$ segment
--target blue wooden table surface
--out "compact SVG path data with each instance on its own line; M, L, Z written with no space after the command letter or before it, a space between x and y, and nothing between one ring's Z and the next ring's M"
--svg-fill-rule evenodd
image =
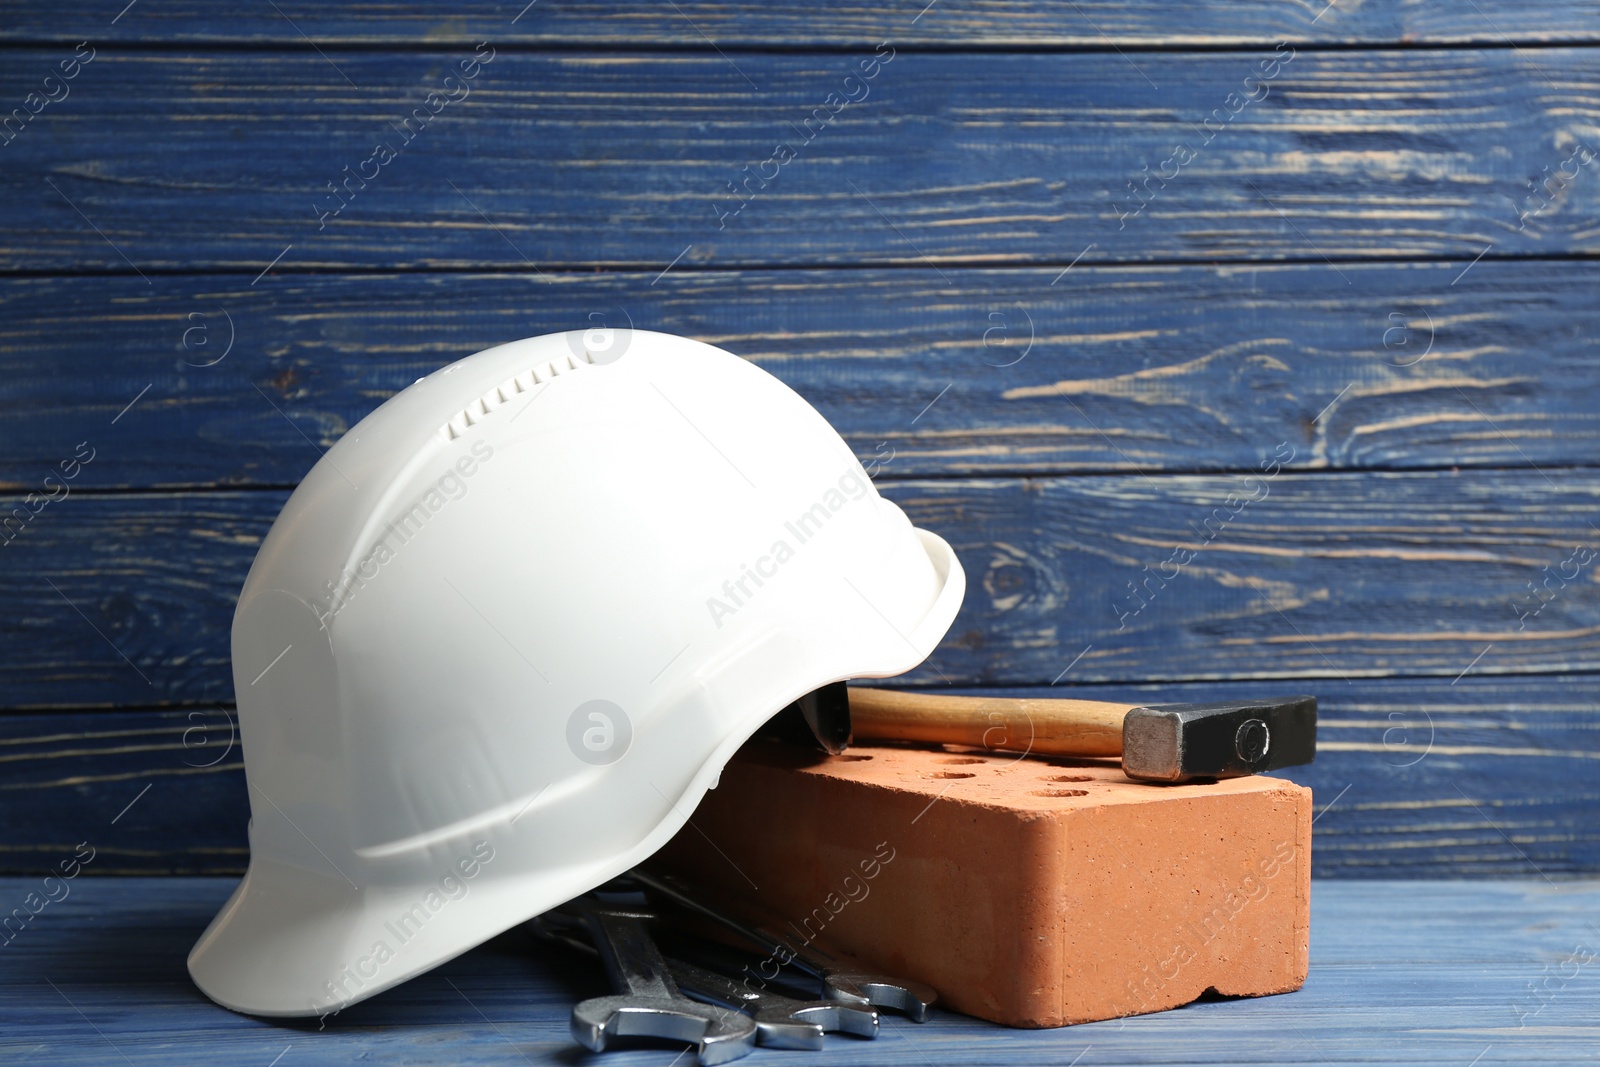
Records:
M1012 1030L946 1012L921 1026L891 1015L876 1042L834 1035L820 1054L758 1050L744 1062L757 1065L1081 1064L1428 1064L1451 1065L1594 1063L1600 1040L1600 883L1532 880L1471 882L1317 881L1312 890L1311 975L1302 991L1267 998L1209 1000L1164 1013L1041 1031ZM81 878L0 951L0 1061L64 1065L229 1063L284 1067L353 1063L458 1064L611 1064L617 1067L669 1067L682 1047L661 1046L595 1056L576 1048L567 1033L567 1014L574 1000L608 991L597 964L541 946L517 931L327 1021L288 1024L239 1016L208 1002L189 982L183 964L189 946L234 885L228 878ZM19 901L38 886L36 878L0 878L0 901Z

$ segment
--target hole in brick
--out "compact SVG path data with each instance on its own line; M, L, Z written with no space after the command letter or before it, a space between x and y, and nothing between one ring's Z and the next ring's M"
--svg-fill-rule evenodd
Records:
M844 762L851 762L868 761L874 758L870 755L848 754L843 754L832 757L835 761Z
M955 758L948 758L939 760L940 763L946 765L975 765L987 762L981 758L965 757L957 757Z
M930 777L937 779L968 779L976 777L973 773L966 772L945 771L932 773Z
M1081 797L1089 795L1086 790L1076 789L1052 789L1033 791L1031 795L1042 797L1058 798Z
M1094 780L1091 776L1075 775L1060 775L1058 776L1048 776L1043 780L1054 782L1066 783L1089 782Z

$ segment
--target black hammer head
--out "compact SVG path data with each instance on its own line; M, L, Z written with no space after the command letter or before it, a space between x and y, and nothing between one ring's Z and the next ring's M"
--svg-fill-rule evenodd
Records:
M1314 761L1316 743L1316 699L1311 696L1297 696L1259 701L1174 704L1134 708L1126 714L1123 729L1123 768L1128 777L1140 780L1175 783L1200 778L1222 778L1243 776Z

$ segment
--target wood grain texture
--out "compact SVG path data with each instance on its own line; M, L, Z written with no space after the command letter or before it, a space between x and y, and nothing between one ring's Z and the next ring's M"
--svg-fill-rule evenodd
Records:
M968 604L940 650L910 681L1151 702L1309 689L1323 700L1320 761L1288 775L1317 789L1316 871L1343 877L1565 875L1600 872L1597 566L1563 567L1595 545L1600 382L1594 254L1600 251L1600 170L1574 153L1599 146L1600 49L1590 3L1208 0L1190 6L1002 0L986 5L507 5L208 8L187 0L100 9L75 1L0 13L0 491L28 493L85 442L96 458L0 554L0 710L0 733L0 870L42 872L84 839L100 848L92 874L236 871L244 862L245 792L229 710L228 622L247 567L290 485L362 415L419 375L492 343L602 320L700 336L764 365L819 406L917 522L952 539L969 573ZM1028 1042L958 1018L868 1045L831 1042L824 1062L1068 1062L1090 1043L1101 1062L1562 1062L1593 1054L1590 969L1520 1029L1515 1006L1570 953L1594 890L1385 885L1317 890L1312 983L1301 997L1218 1005ZM565 1007L599 978L503 945L475 953L320 1034L214 1010L183 980L182 955L231 886L177 879L142 888L86 879L0 957L0 1049L72 1062L252 1059L459 1063L570 1059ZM482 40L499 48L461 99L408 137L396 129ZM81 40L99 49L62 98L29 118L27 99ZM815 131L817 109L887 39L897 50L853 102ZM327 185L358 169L381 139L399 151L339 209ZM1246 81L1285 39L1301 46L1255 102ZM1545 205L1529 183L1573 168Z
M1059 270L833 270L599 274L288 276L251 286L245 277L12 278L0 280L0 487L29 492L84 440L97 451L73 489L292 485L342 433L394 392L441 365L505 340L605 322L691 335L728 348L770 370L814 404L882 478L961 474L1255 470L1280 440L1296 444L1290 470L1592 465L1600 455L1600 365L1591 342L1600 332L1600 265L1570 261L1482 262L1459 279L1461 264L1347 264L1348 287L1321 266L1075 268L1053 285Z
M914 676L927 685L944 677L994 685L1050 681L1072 664L1072 677L1095 681L1317 676L1440 675L1585 669L1595 651L1600 601L1594 594L1595 498L1600 482L1588 471L1330 475L1124 477L971 482L909 482L885 486L918 525L942 532L961 556L969 581L966 604L939 650ZM1541 600L1529 590L1549 579Z
M1201 1002L1175 1011L1053 1030L1017 1031L942 1011L923 1026L887 1016L880 1038L869 1043L834 1035L804 1062L832 1065L1063 1065L1077 1056L1096 1064L1395 1064L1461 1067L1470 1063L1592 1063L1594 1014L1600 1007L1593 964L1566 961L1593 958L1596 942L1592 919L1600 894L1593 882L1554 887L1537 881L1439 883L1318 881L1312 888L1311 971L1303 991L1275 997ZM327 1026L245 1018L207 1002L187 980L186 951L234 886L232 879L96 879L83 875L0 955L0 1019L7 1051L43 1053L59 1065L268 1063L281 1054L283 1066L334 1064L570 1064L583 1061L567 1033L567 1015L576 1000L608 991L597 962L514 931L327 1021ZM604 1061L666 1067L682 1048L666 1044L607 1054ZM38 879L0 879L0 900L21 902ZM750 1064L780 1062L781 1053L757 1051Z
M1030 729L1022 733L995 732L992 700L986 697L945 695L925 690L893 690L870 686L851 686L849 700L850 726L856 740L901 740L996 748L1005 751L1085 757L1122 757L1124 750L1124 719L1134 705L1116 702L1065 698L1034 700L1019 697L1009 712L1026 720Z
M1326 265L1330 285L1346 285L1335 262L1360 257L1494 257L1600 251L1600 179L1573 155L1600 140L1591 117L1572 104L1600 93L1600 53L1584 49L1119 54L896 54L871 80L845 82L872 55L500 54L431 119L424 102L469 54L105 52L81 69L70 96L34 117L5 148L0 176L0 271L825 266L1296 259ZM58 61L57 48L11 49L0 73L0 99L23 100ZM1535 215L1529 184L1565 167L1573 173ZM405 133L396 124L422 107L426 123Z
M475 1L451 4L447 12L425 4L306 5L236 5L224 13L198 0L140 5L117 18L117 9L77 1L47 6L15 4L0 26L0 41L78 41L86 38L111 42L304 45L306 37L321 45L365 44L396 48L476 43L486 39L509 45L615 45L744 48L872 45L886 38L907 45L1017 47L1197 46L1287 40L1349 44L1588 41L1600 35L1591 6L1576 0L1559 0L1530 7L1507 0L1472 2L1278 2L1241 4L1236 0L1201 0L1177 10L1161 3L1106 0L999 0L981 5L916 2L877 5L845 0L785 4L685 2L663 9L624 2L497 4Z
M1490 674L1600 670L1595 513L1600 473L1588 469L1454 473L1196 476L904 481L881 486L917 523L946 537L962 559L969 588L961 613L935 654L909 677L916 684L1020 685L1049 683L1072 664L1071 679L1093 682L1407 675L1452 678L1465 671ZM6 707L152 704L230 700L228 635L235 598L264 533L287 497L282 491L76 496L50 505L0 551L0 598L12 608L0 620L0 685Z
M1056 688L960 690L982 696L1075 696L1143 704L1313 693L1319 697L1319 754L1315 763L1274 773L1313 788L1318 812L1312 860L1318 877L1513 877L1590 874L1600 871L1600 825L1591 817L1600 798L1600 733L1593 716L1593 676L1467 677L1460 680L1330 678L1125 686L1076 685L1070 675ZM103 853L96 869L148 873L241 872L246 859L248 806L233 712L223 706L168 711L77 711L0 715L0 824L9 828L0 855L0 871L19 872L48 868L61 851L88 836Z
M236 720L231 708L208 707L162 712L90 712L0 716L0 823L7 828L0 850L0 870L18 873L49 869L78 842L91 839L98 854L91 868L98 873L164 874L242 872L248 857L247 825L249 812Z
M73 497L45 506L0 553L0 601L9 606L0 630L0 678L10 705L149 705L231 699L230 630L235 601L260 541L286 497L285 493L144 497ZM28 693L11 685L26 676Z

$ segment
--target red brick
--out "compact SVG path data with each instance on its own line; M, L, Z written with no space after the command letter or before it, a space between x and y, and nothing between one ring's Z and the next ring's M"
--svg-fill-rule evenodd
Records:
M1177 786L1134 783L1112 761L1019 759L1008 754L859 746L843 757L812 757L796 748L758 739L734 759L684 831L661 853L661 863L794 940L815 936L818 944L934 986L948 1007L1016 1027L1048 1027L1165 1009L1190 1002L1210 988L1228 995L1262 995L1296 990L1308 969L1311 791L1267 776Z

